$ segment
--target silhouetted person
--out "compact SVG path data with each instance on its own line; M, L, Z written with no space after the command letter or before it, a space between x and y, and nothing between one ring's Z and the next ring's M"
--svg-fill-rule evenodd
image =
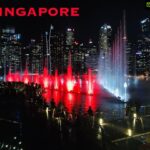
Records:
M91 107L91 105L88 110L88 112L89 116L93 116L93 111Z
M54 100L55 99L52 99L50 105L51 103L51 107L53 110L56 106Z

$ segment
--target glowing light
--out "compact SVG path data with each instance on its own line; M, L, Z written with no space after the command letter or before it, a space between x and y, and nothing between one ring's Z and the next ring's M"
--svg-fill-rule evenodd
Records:
M135 112L133 115L134 118L137 118L137 114Z
M128 136L132 136L132 131L133 130L129 129L127 131Z
M8 81L11 82L13 81L11 76L10 78L9 76Z
M59 83L58 74L58 70L55 70L54 85L54 89L57 90L59 89Z
M5 145L6 148L8 148L8 145Z
M23 82L26 84L30 83L29 82L29 74L27 68L24 72L23 78Z
M124 86L124 88L127 88L127 83L125 81Z
M49 83L48 82L48 78L45 78L44 81L44 88L48 88Z
M23 143L21 141L17 144L21 145Z
M102 131L101 127L100 126L98 130L100 134Z
M29 82L28 78L26 77L24 81L25 84L28 84Z
M88 90L87 88L88 92L86 93L91 94L93 94L93 88L92 84L93 86L92 79L92 73L91 69L88 69Z
M68 92L74 91L73 90L74 85L72 81L68 80L70 81L67 81L67 88Z
M70 28L68 28L67 31L72 31L72 29Z
M7 76L7 81L12 82L13 82L13 76L10 69L9 68L9 72Z
M62 77L61 82L62 86L64 83L64 79Z
M101 117L99 120L99 124L102 125L103 125L103 119Z
M75 98L75 94L73 93L66 93L64 98L64 102L65 106L68 110L69 113L71 113L75 104L75 100L76 100Z
M114 95L117 97L119 97L119 91L120 90L116 89Z
M102 138L101 134L98 134L97 137L98 140L101 140Z
M67 72L66 74L59 75L58 72L58 70L55 70L55 75L49 75L48 69L45 67L44 66L43 74L39 74L36 70L36 73L34 74L29 73L28 69L26 68L23 73L19 73L17 72L12 74L9 70L9 72L6 77L6 81L15 82L22 82L26 84L32 83L38 84L39 84L45 89L57 90L69 92L79 93L83 93L87 94L92 95L96 92L94 92L95 77L92 73L92 69L88 69L88 73L84 75L73 75L73 71L71 64L71 53L69 53L69 59L68 63ZM43 94L44 98L45 96L47 101L50 96L50 92L49 94L47 93L48 94Z
M49 108L47 106L46 111L46 116L48 120L49 118Z

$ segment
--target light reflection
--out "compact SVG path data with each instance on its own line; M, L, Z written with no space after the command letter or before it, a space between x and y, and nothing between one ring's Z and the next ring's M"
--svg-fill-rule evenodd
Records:
M133 136L131 135L133 134L131 129L128 129L127 131L127 135L129 136Z
M45 89L45 92L43 93L43 97L46 102L49 103L52 97L51 92L51 90Z
M96 110L96 105L97 107L96 102L96 97L93 95L86 95L85 98L85 111L87 112L90 106L95 113Z
M46 107L46 116L48 120L49 118L49 109L50 108Z
M103 119L101 117L99 120L99 124L102 125L103 125Z
M62 97L62 93L58 91L56 91L54 90L52 94L54 101L56 105L57 107Z
M74 93L66 93L56 90L50 90L46 89L44 95L43 93L43 97L47 103L51 103L49 102L53 99L55 103L56 106L58 106L61 101L62 103L67 109L69 113L73 112L73 110L78 109L79 109L79 107L85 108L82 110L85 112L87 112L89 107L91 107L94 112L96 111L98 105L99 105L97 101L96 100L96 96L92 95L86 95Z
M66 94L64 98L64 104L66 108L67 108L69 113L71 113L73 109L74 106L75 108L75 94L71 93L66 93Z
M135 112L133 115L133 118L137 118L137 114Z
M140 126L143 130L144 129L144 125L142 117L135 117L134 119L133 117L133 122L132 123L133 129L136 129L137 126L139 128Z

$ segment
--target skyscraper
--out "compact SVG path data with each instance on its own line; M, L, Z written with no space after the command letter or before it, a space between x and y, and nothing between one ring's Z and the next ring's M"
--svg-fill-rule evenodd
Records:
M104 26L101 26L100 30L99 43L99 45L100 61L99 59L100 66L99 64L100 68L100 72L104 74L103 75L104 77L107 73L108 76L108 71L111 75L111 47L112 29L110 25L106 24L102 25ZM105 80L103 80L104 83L103 84L107 85L107 81Z
M64 71L64 61L65 45L65 37L63 33L58 32L54 32L52 37L51 40L51 59L52 67L52 71L54 74L54 70L57 69L58 69L59 73L63 73Z
M8 68L12 72L20 71L21 69L21 45L20 41L21 35L16 33L15 28L11 27L6 27L8 28L3 28L1 32L0 43L0 59L1 57L0 63L2 74L4 74L4 77L8 71Z
M144 18L146 19L142 20L140 25L141 25L142 36L147 39L148 38L150 38L150 19L148 18Z
M96 45L93 43L92 39L89 39L89 40L86 46L86 64L87 68L91 68L93 72L97 72L98 62L98 53Z
M31 64L30 62L31 66L30 64L31 68L30 69L32 73L37 73L35 72L41 73L43 69L43 54L41 42L37 42L35 39L31 39L31 40L28 47L29 48L30 56L30 60Z
M64 57L64 67L65 71L64 69L65 72L68 65L68 57L69 53L71 53L71 57L74 58L72 57L74 52L75 52L74 49L75 39L74 35L75 36L74 32L75 32L73 28L67 28L65 35L65 42ZM72 59L72 63L74 60Z
M146 18L140 22L140 24L141 32L136 44L137 45L136 48L136 75L142 75L147 76L145 75L150 75L150 19L148 18Z

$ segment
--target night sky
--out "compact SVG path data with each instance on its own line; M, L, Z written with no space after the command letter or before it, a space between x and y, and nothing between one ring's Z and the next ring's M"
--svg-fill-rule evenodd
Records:
M112 26L114 31L115 31L118 24L122 16L123 10L126 9L128 38L131 39L135 38L139 32L139 27L140 21L146 17L150 17L150 9L145 9L145 4L144 0L121 0L118 2L120 0L62 0L0 0L0 7L28 7L26 8L33 7L37 8L40 7L58 7L56 8L63 7L80 7L80 17L57 17L53 18L48 16L44 17L2 17L0 19L0 25L3 26L7 25L8 26L15 26L18 32L22 33L24 38L28 39L32 37L34 38L39 37L41 33L49 29L51 23L54 25L56 30L65 31L66 27L71 27L75 28L77 38L82 41L85 41L92 37L95 41L98 39L99 29L104 23L108 23Z

